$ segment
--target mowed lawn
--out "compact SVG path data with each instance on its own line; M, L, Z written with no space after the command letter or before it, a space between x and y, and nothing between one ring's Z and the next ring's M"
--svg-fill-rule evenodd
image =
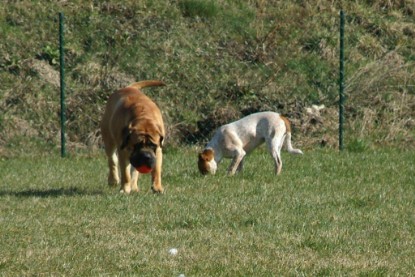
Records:
M247 157L243 174L232 177L226 176L227 159L220 165L218 175L203 177L197 171L195 149L165 149L163 181L166 192L163 196L150 193L150 176L142 176L139 193L127 196L106 185L107 171L104 155L73 155L63 159L54 153L47 157L0 159L0 276L278 276L307 276L354 275L369 276L410 275L415 272L415 152L389 149L356 153L319 150L306 151L304 156L296 156L283 152L283 170L280 176L274 176L273 164L268 154L262 148ZM173 248L178 250L175 256L168 252Z

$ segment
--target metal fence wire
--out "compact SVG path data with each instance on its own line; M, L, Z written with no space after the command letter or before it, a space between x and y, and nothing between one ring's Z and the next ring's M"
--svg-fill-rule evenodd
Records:
M295 143L303 147L327 146L337 148L339 131L339 58L340 18L338 9L323 9L319 12L295 5L289 13L275 4L261 10L261 5L246 4L220 9L222 2L207 1L202 9L188 4L196 1L172 1L165 5L138 1L128 8L124 3L91 3L80 9L68 4L63 8L64 19L65 85L66 89L65 114L66 136L69 146L100 146L99 122L107 99L112 92L133 82L149 79L163 80L167 86L162 88L148 88L143 91L161 107L168 132L167 143L173 145L202 145L210 139L214 130L221 125L257 111L272 110L288 116L293 123ZM408 20L398 31L386 15L382 17L346 11L344 50L345 129L346 145L353 141L368 140L379 142L411 136L410 128L414 123L413 107L406 104L414 99L414 47L415 22ZM56 113L59 109L59 73L58 12L51 13L51 8L45 7L49 15L22 21L18 15L26 12L16 5L8 8L4 21L9 28L2 30L9 38L8 46L2 46L2 70L13 76L4 84L1 102L3 126L15 126L18 118L34 130L31 135L59 144L58 134L61 129ZM31 107L31 114L21 114L21 106L28 106L30 101L37 101L39 108ZM19 33L31 38L26 45L20 45L18 39ZM15 83L18 78L32 83ZM371 134L376 134L376 139L370 140ZM16 101L16 94L23 97Z

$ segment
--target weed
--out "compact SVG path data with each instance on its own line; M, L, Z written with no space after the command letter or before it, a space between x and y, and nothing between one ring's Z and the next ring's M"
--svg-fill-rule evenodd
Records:
M215 2L215 1L208 0L210 1L192 0L183 0L179 1L179 7L185 17L194 17L207 18L205 19L211 18L217 15L219 11L219 8Z
M43 47L42 52L37 55L37 58L48 61L50 65L54 65L58 64L59 58L59 50L56 46L54 47L50 45L45 45L47 46Z
M346 148L348 151L356 153L361 153L368 150L369 149L368 145L366 141L362 139L353 139L347 144Z

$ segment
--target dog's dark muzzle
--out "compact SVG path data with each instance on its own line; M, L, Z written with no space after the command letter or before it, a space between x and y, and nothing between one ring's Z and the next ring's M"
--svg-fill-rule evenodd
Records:
M154 154L152 151L148 151L142 150L137 153L133 153L133 154L130 158L130 163L131 163L133 167L137 168L143 166L149 167L149 168L153 169L155 165L156 159Z

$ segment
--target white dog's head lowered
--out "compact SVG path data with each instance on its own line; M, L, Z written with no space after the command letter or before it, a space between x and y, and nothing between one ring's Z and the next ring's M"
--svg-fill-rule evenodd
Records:
M210 148L208 148L203 150L203 152L199 153L198 160L198 167L201 174L205 175L210 173L211 174L215 174L215 173L217 169L217 164L214 158L214 150Z

